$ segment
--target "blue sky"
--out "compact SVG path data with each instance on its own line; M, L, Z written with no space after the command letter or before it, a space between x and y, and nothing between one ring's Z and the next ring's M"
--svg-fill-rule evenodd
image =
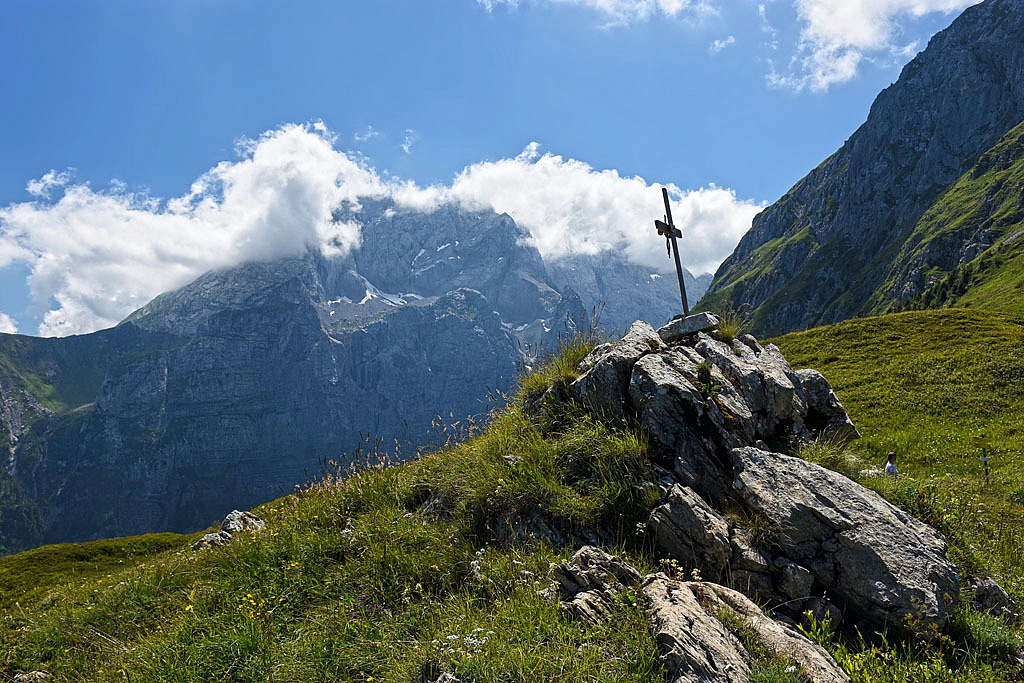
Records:
M200 252L263 241L248 257L270 258L310 239L331 239L344 250L353 235L326 235L323 225L270 225L269 218L296 200L286 195L243 233L230 233L241 218L220 205L227 196L211 195L217 214L168 207L167 198L200 202L190 186L223 161L218 181L229 178L234 191L278 192L271 176L299 163L311 188L323 187L310 173L344 174L358 186L415 183L417 202L454 197L506 210L533 231L545 255L605 247L625 239L638 262L653 259L640 217L657 210L656 183L674 183L695 224L689 266L707 269L725 257L760 204L773 201L843 142L864 119L875 95L969 0L471 0L376 0L372 2L261 2L226 0L47 2L7 0L0 9L0 87L5 94L0 138L0 314L0 328L64 335L109 325L162 287L183 285L198 267L226 265L222 260L176 253L164 264L160 244L176 241L176 230L194 231L179 241ZM195 236L214 227L227 230L225 240L212 245ZM316 196L314 215L323 202L341 195L329 186ZM620 201L593 200L597 190L616 196L621 183ZM587 236L583 247L561 234L569 230ZM261 139L278 152L259 161ZM65 248L61 240L89 245L88 249ZM53 169L50 183L28 187ZM558 223L559 203L572 221ZM283 125L323 122L284 131ZM238 193L239 206L252 198Z

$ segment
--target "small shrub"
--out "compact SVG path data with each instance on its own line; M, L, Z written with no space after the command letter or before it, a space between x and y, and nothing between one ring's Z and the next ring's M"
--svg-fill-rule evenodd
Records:
M719 316L721 321L715 331L715 336L722 341L729 343L749 330L751 318L749 305L741 305L738 309L730 301L721 309Z

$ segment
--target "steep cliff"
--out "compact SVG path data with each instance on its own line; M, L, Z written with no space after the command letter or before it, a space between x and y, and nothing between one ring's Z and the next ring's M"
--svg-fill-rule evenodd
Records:
M880 310L916 295L912 264L902 278L908 245L922 216L986 152L1024 118L1024 3L1019 0L991 0L967 9L950 27L934 36L926 49L905 67L898 81L880 93L872 106L867 120L837 152L795 185L784 197L755 217L752 228L719 269L702 305L712 309L727 302L752 305L756 329L762 332L777 333L845 319L866 312ZM976 231L962 231L952 251L959 251L980 238Z

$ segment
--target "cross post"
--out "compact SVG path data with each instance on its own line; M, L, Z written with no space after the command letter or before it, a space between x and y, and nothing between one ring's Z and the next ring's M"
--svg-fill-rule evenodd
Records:
M677 243L677 238L682 236L681 231L675 227L673 222L667 188L662 187L662 192L665 208L665 221L655 220L655 225L659 235L666 237L666 248L674 258L684 315L689 316L689 309Z

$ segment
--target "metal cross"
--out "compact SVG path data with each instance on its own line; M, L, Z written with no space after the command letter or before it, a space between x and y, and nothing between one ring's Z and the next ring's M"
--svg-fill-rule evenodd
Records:
M666 249L674 258L684 314L689 316L689 309L677 243L676 239L682 237L682 232L674 226L667 189L663 187L662 191L666 213L664 221L655 220L655 224L658 234L666 238Z

